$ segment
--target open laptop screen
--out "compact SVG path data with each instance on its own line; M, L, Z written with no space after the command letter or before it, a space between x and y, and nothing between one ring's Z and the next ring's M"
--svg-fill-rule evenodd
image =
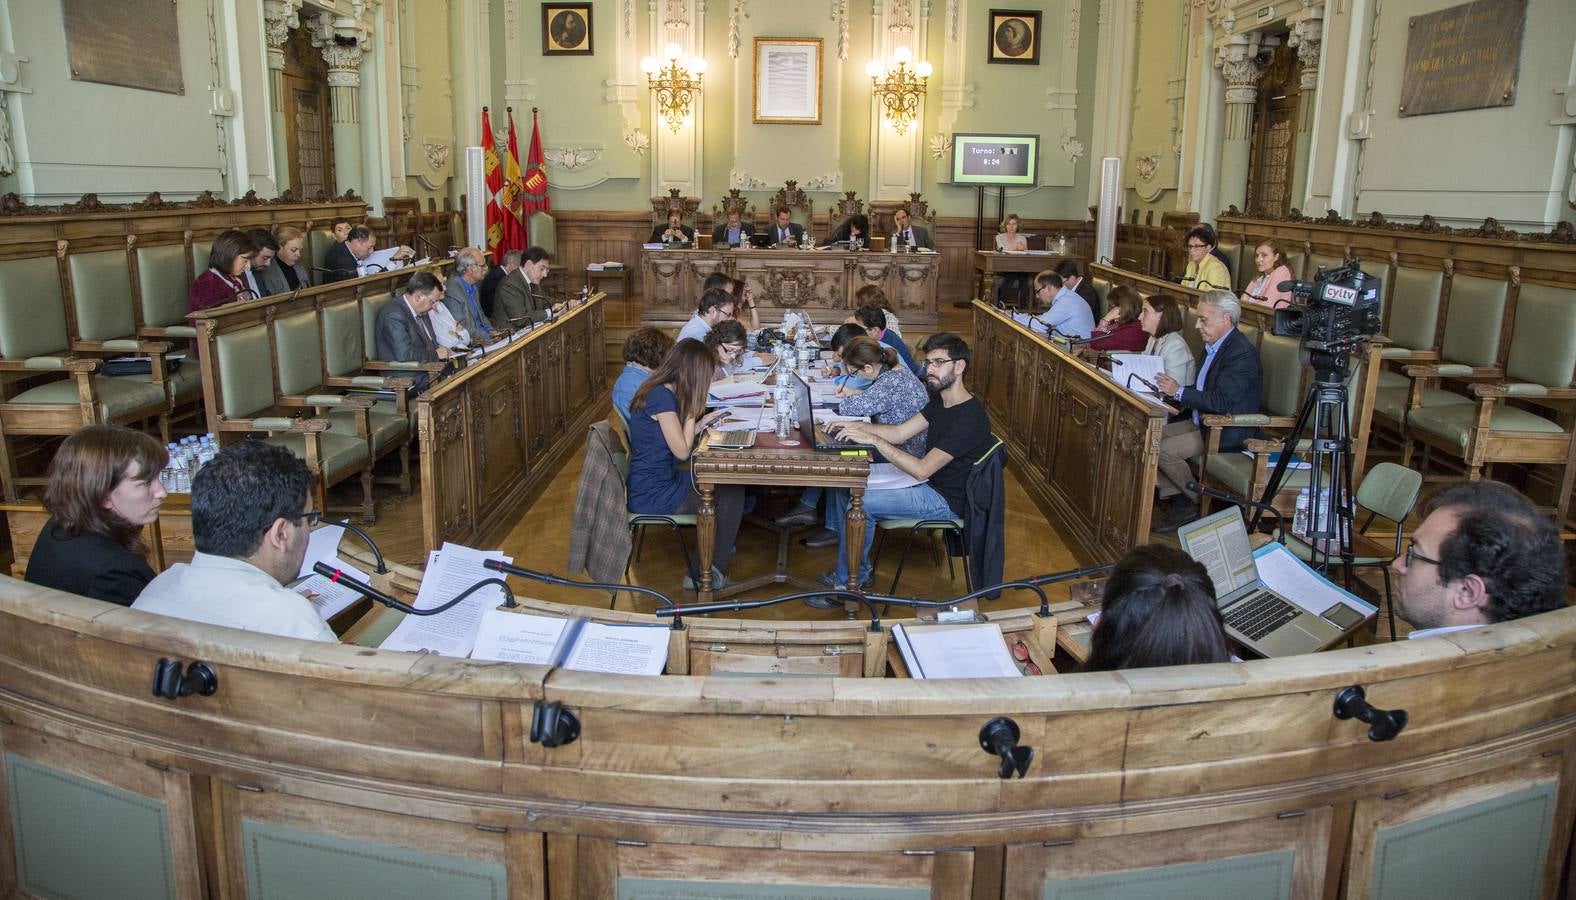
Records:
M1177 531L1179 542L1184 552L1205 567L1215 587L1217 599L1226 598L1239 590L1255 583L1258 579L1257 569L1240 509L1234 505L1184 526Z

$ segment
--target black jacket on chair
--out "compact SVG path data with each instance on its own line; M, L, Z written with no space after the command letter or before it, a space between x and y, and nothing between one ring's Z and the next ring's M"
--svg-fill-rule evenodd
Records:
M1179 402L1185 410L1195 410L1203 414L1250 414L1260 412L1262 407L1263 371L1258 353L1251 340L1235 326L1220 347L1206 374L1203 389L1184 385ZM1244 441L1257 435L1256 427L1223 428L1220 443L1220 451L1240 450Z
M991 449L972 467L965 485L966 506L964 520L965 541L967 545L970 576L975 590L1002 583L1005 557L1004 493L1005 446L998 438ZM1001 592L993 592L987 598L996 599Z
M68 537L58 531L55 521L51 518L40 532L28 561L25 579L32 583L125 606L131 605L155 574L143 558L110 538L91 533Z

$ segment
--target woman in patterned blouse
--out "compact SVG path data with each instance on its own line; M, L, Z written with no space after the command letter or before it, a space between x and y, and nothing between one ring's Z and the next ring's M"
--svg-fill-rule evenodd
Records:
M838 413L853 416L870 416L874 423L895 425L908 421L922 410L929 399L928 391L915 375L901 364L896 352L871 338L862 336L853 338L842 348L842 358L848 372L871 380L871 384L858 394L842 400ZM922 457L926 451L925 432L921 431L901 445L906 452Z

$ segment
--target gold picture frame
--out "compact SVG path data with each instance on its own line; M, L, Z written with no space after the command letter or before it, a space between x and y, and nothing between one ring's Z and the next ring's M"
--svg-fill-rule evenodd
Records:
M823 84L822 72L823 44L822 38L779 38L755 37L754 44L753 122L757 124L794 124L817 125L822 124Z
M542 56L594 56L592 4L588 2L543 2L541 6L542 16Z

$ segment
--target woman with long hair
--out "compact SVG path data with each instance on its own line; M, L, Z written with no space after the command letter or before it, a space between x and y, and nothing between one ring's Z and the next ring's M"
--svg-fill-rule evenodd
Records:
M1088 672L1230 661L1231 653L1215 597L1214 585L1204 567L1181 551L1157 545L1136 546L1116 566L1106 585L1100 618L1092 634L1089 655L1081 670Z
M142 432L114 425L89 425L67 437L51 461L43 502L52 516L41 530L28 561L25 580L48 587L129 606L155 574L143 557L142 528L157 519L166 492L158 478L169 456L158 440Z
M1165 373L1182 385L1193 385L1196 375L1196 362L1182 332L1184 320L1180 299L1167 294L1156 294L1145 299L1141 309L1139 319L1142 330L1150 337L1142 352L1148 355L1156 355L1162 358Z
M1273 308L1279 308L1290 304L1292 294L1279 288L1280 284L1293 279L1287 257L1274 240L1266 239L1258 244L1255 250L1254 261L1258 274L1250 283L1241 296L1242 301L1265 304Z
M1096 326L1090 348L1112 352L1141 352L1149 341L1149 336L1144 330L1140 321L1143 304L1139 292L1127 285L1117 285L1111 288L1107 300L1111 308Z
M897 425L906 422L920 412L929 401L929 394L924 385L901 361L896 351L868 336L851 338L842 348L841 355L845 371L870 383L861 391L842 400L838 408L841 415L869 416L875 424ZM926 452L926 433L922 431L899 446L909 453L921 458Z
M630 402L628 504L630 512L658 515L699 512L701 497L691 483L690 473L681 466L691 459L698 436L715 421L726 415L726 411L706 413L707 396L718 357L701 341L687 339L679 341L636 391ZM716 520L713 588L725 586L727 572L744 506L744 487L739 485L718 485L715 489ZM700 573L692 571L685 579L688 590Z

